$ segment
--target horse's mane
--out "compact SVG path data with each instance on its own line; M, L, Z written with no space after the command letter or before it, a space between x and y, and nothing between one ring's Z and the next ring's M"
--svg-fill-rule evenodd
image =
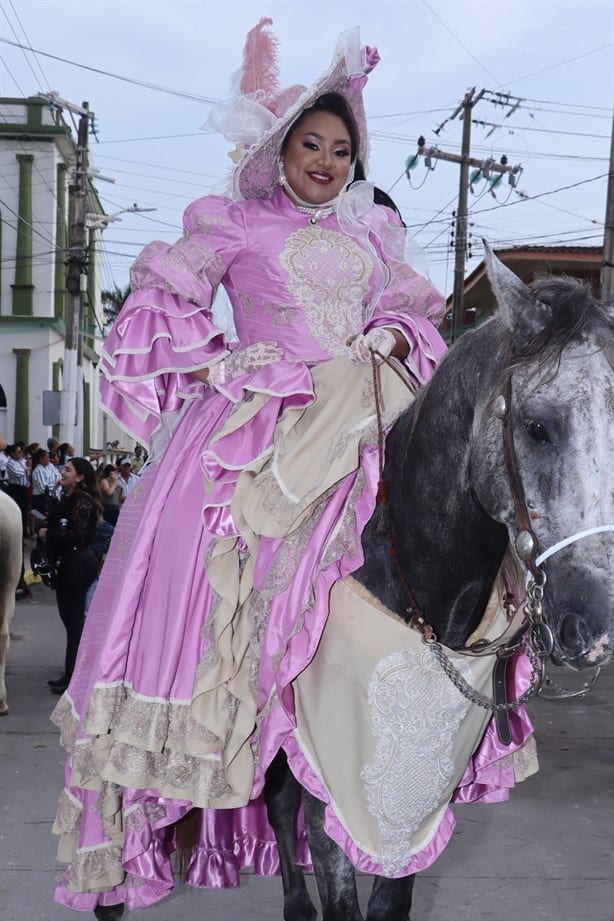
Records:
M589 284L570 276L544 276L533 281L529 286L535 297L542 303L551 308L544 328L513 352L512 366L524 364L530 360L539 357L534 372L539 375L546 367L555 374L563 351L568 344L589 335L606 356L610 366L614 368L614 302L601 301L594 297ZM487 341L480 344L491 356L500 349L502 357L508 349L504 342L510 337L504 319L495 313L488 322L477 328L472 335L488 336ZM413 403L403 412L394 425L397 434L401 436L400 443L407 446L412 436L431 385L431 380L419 390ZM470 343L467 339L458 355L467 356L464 347ZM469 376L464 382L467 386L473 378L473 371L469 370Z
M566 276L548 276L534 280L529 287L536 298L542 303L550 307L549 318L542 330L514 355L515 364L540 353L545 361L557 361L565 347L572 342L580 340L584 335L590 335L599 348L603 349L611 366L614 367L614 310L603 301L596 299L587 283L575 278Z

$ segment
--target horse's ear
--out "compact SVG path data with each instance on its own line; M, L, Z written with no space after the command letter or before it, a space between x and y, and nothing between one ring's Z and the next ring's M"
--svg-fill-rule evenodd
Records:
M529 287L496 257L486 240L483 240L487 273L499 307L499 312L512 333L512 337L517 347L521 348L545 329L551 319L551 310L547 305L537 299Z

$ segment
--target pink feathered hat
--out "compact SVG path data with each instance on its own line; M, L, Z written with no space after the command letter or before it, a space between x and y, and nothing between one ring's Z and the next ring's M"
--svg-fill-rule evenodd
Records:
M244 50L242 67L233 78L233 96L229 102L220 104L213 109L207 123L238 145L232 156L236 163L232 178L232 194L235 199L269 198L279 183L278 159L283 140L294 121L323 94L337 92L345 98L355 118L359 135L359 155L366 171L368 152L367 129L362 93L368 74L379 61L377 49L368 47L360 48L358 27L340 34L330 68L309 88L299 85L279 89L278 44L270 29L273 20L264 17L248 34Z

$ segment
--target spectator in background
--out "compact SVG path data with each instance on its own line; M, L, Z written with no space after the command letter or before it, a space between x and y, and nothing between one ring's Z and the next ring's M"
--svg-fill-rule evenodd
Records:
M121 492L120 502L123 504L128 496L134 489L139 482L139 477L132 472L132 465L129 458L123 458L118 461L119 474L118 481Z
M30 480L29 475L29 462L23 457L23 448L20 442L7 447L8 459L6 467L7 491L18 505L22 514L23 532L24 536L28 534L28 488Z
M5 437L2 435L0 435L0 482L4 482L6 475L6 468L9 458L7 451L7 443Z
M118 482L119 476L119 470L112 464L107 464L99 471L98 480L98 485L101 496L103 509L103 519L114 527L118 519L122 497L122 493L121 488Z
M32 485L32 510L47 515L47 498L54 495L61 476L58 467L51 463L49 453L45 448L40 448L33 457L31 477Z
M144 454L143 448L137 444L134 451L134 458L132 462L132 472L137 475L140 475L142 469L146 461L146 457Z
M47 542L48 558L59 565L56 580L56 592L59 614L66 631L67 639L64 672L60 678L47 681L52 693L61 694L65 690L73 671L84 622L87 591L98 575L98 562L92 548L101 507L94 470L90 463L82 458L72 458L65 464L61 478L61 484L64 494L62 500L50 511L48 527L41 528L38 535Z
M69 443L62 443L59 447L58 451L59 457L59 465L62 469L69 460L73 458L75 454L75 449L73 445Z

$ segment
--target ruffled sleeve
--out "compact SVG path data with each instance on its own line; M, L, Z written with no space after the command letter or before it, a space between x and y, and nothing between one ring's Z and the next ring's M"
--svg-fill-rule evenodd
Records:
M444 297L425 276L415 271L407 261L406 252L406 240L407 232L392 209L375 205L371 218L371 239L378 255L387 269L387 280L377 300L370 318L365 327L365 332L372 328L384 326L399 330L408 341L410 352L405 362L411 374L421 383L429 379L446 350L446 346L436 327L441 321L445 307Z
M137 259L131 270L131 292L103 347L100 366L102 372L101 395L104 406L139 442L150 445L154 434L168 423L168 416L177 417L187 401L202 397L203 385L191 375L192 371L214 364L227 354L224 334L213 322L211 306L218 286L235 257L247 244L240 206L223 198L210 197L191 203L184 216L184 236L172 246L158 241L149 244Z

